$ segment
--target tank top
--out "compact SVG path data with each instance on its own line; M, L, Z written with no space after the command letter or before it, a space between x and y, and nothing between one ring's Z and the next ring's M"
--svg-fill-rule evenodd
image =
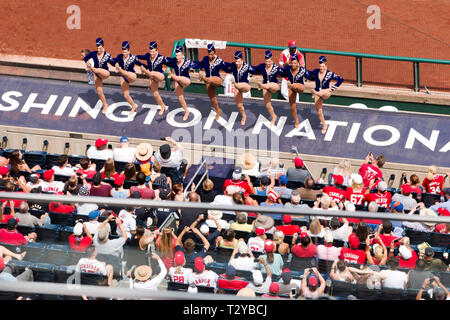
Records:
M219 243L219 247L229 249L234 249L236 247L238 240L236 239L234 240L234 244L235 245L231 246L224 245L224 240L222 239Z
M258 189L260 188L256 188L256 195L260 195L265 196L267 195L267 187L262 191Z

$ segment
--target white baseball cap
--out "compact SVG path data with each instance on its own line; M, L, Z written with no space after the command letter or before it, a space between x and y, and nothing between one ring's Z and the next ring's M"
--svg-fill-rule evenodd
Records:
M205 235L209 233L209 229L208 225L204 224L200 227L199 231L204 235Z
M410 249L403 245L402 244L399 248L399 252L401 256L402 256L404 260L408 260L412 257L412 253Z
M83 225L82 223L78 223L74 226L73 231L74 235L79 236L81 236L83 232Z

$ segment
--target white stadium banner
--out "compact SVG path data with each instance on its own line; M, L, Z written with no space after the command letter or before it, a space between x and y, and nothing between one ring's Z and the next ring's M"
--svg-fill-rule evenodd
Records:
M185 44L187 48L202 48L206 49L209 43L213 43L215 48L218 49L226 49L226 46L227 42L225 41L212 40L200 39L192 39L188 38L186 39L185 40Z

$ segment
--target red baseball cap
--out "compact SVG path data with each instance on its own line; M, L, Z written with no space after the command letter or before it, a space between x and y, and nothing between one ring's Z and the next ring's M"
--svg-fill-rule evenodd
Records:
M125 179L125 176L123 175L118 175L114 180L114 184L119 186L122 185Z
M204 258L198 257L194 260L194 265L195 271L200 272L202 272L205 268L204 262L203 259Z
M283 222L287 224L292 222L292 217L290 215L286 214L287 215L283 215Z
M437 211L441 216L450 216L450 211L448 209L442 208L438 208Z
M95 143L95 147L97 147L97 148L107 144L108 143L108 139L98 138L100 139L97 139Z
M309 237L309 234L306 232L301 232L299 236L300 240L301 239L305 237Z
M311 276L308 281L308 285L311 287L316 287L318 285L318 281L316 276Z
M303 160L298 157L295 157L294 160L295 167L299 168L303 167Z
M290 269L288 268L286 268L282 270L282 273L290 272Z
M267 252L273 252L274 250L274 242L271 240L266 240L265 243L264 248L267 254Z
M336 184L342 185L344 183L344 179L342 175L332 175L332 177L335 181Z
M279 286L278 282L272 282L269 289L270 293L277 294L279 293Z
M183 251L177 251L175 255L175 263L176 265L180 265L180 266L184 264L185 258Z
M355 249L359 247L360 241L357 236L354 233L349 236L348 241L350 245L351 248Z
M297 47L296 42L295 40L289 40L288 46L291 47L295 47L296 48Z
M260 235L259 236L264 234L266 231L264 228L260 228L259 227L255 228L255 231L256 235Z
M407 184L403 184L401 187L401 189L404 194L408 194L412 192L412 190L411 186Z
M55 173L53 169L52 169L45 171L43 175L44 179L47 181L48 181L53 177L54 173Z
M4 176L5 175L7 174L9 170L7 166L4 166L0 167L0 175Z

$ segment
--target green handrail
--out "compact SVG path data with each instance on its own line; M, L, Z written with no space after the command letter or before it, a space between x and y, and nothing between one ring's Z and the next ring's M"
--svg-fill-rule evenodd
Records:
M371 54L352 52L316 49L304 48L299 48L297 49L305 54L305 60L306 58L306 53L310 53L334 55L354 57L356 62L356 85L361 88L363 83L362 74L362 58L375 59L411 62L413 63L413 79L414 91L419 92L420 90L420 74L419 63L424 63L443 64L450 65L450 60L419 58ZM278 46L255 44L232 42L227 42L227 46L232 47L239 47L245 49L247 62L251 62L251 49L265 49L282 51L287 47ZM174 42L174 51L176 44L181 43L184 45L184 39Z

